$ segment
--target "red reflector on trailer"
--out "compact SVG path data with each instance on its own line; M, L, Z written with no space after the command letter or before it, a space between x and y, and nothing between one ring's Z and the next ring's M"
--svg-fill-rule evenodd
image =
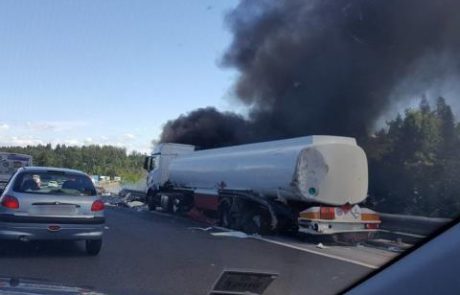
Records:
M333 207L320 207L320 219L329 219L327 220L335 219L335 208Z
M379 224L377 223L368 223L364 226L368 229L377 229L379 228Z

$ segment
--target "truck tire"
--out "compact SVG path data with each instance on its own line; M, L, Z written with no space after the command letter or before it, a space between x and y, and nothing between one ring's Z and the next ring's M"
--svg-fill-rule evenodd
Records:
M262 208L258 208L250 212L248 212L242 224L242 229L245 233L252 234L258 234L263 235L271 233L270 226L271 221L270 216L268 211Z
M182 215L182 209L180 205L180 201L178 199L174 198L173 197L171 208L172 213L175 215Z
M236 224L231 212L231 203L230 199L224 199L220 202L218 210L219 224L219 225L226 228L233 229L234 229L235 225Z
M156 208L156 204L154 202L154 195L153 193L149 191L146 196L146 201L148 208L150 211L154 211Z
M160 197L160 205L163 210L168 213L173 213L173 205L174 197L170 195L166 194L160 194L159 199Z
M86 251L88 255L94 256L98 255L101 249L102 245L102 239L98 239L96 240L86 240Z

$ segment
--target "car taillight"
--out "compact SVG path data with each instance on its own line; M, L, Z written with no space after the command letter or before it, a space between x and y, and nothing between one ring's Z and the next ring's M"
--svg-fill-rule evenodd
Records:
M335 219L335 208L333 207L321 207L320 210L320 218L323 219L327 219L332 220L330 219Z
M98 200L94 201L91 207L91 211L100 211L105 209L104 201L103 203L101 200Z
M13 209L18 209L19 207L19 203L18 199L12 196L11 196L5 195L7 196L4 196L1 202L1 205L6 208Z

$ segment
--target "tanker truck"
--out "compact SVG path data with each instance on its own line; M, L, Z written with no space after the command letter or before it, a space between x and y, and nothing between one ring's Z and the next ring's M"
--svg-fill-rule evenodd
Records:
M160 209L175 214L184 214L192 210L197 210L227 228L241 230L249 233L294 232L300 231L308 234L323 235L330 235L353 232L368 235L377 230L380 222L378 214L371 210L357 205L366 199L368 184L368 172L366 155L353 138L333 136L309 136L303 137L211 149L197 150L191 145L171 143L163 143L156 145L151 155L145 158L144 167L149 172L147 178L146 202L150 210Z

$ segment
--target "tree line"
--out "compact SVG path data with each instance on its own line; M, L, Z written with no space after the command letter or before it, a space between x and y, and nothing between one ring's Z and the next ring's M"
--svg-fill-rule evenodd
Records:
M123 182L130 183L134 183L142 179L144 176L143 164L144 156L138 152L127 153L126 149L113 146L101 146L97 145L81 146L68 146L59 144L54 147L50 144L42 145L21 147L17 146L13 147L1 147L0 151L27 154L33 156L33 165L40 166L63 167L81 170L91 175L120 176Z
M451 108L441 96L434 104L430 105L426 99L422 99L418 108L406 109L403 115L398 115L395 119L388 122L385 128L360 141L366 152L369 163L369 197L367 201L368 205L382 212L408 214L436 217L455 217L460 211L460 125L456 120Z

